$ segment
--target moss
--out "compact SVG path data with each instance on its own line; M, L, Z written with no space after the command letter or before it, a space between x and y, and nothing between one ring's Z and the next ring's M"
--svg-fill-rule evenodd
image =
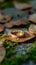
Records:
M34 42L34 44L32 48L28 54L29 58L30 59L36 61L36 42Z
M1 6L1 8L8 8L13 7L15 6L11 3L13 2L4 2Z

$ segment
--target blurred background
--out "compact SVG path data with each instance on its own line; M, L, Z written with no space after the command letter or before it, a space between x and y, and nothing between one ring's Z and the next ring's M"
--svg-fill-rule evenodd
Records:
M31 8L35 8L36 10L36 0L0 0L0 9L9 8L13 8L14 7L13 2L14 1L16 1L24 3L28 3L33 7Z
M32 0L0 0L0 8L3 8L14 7L13 3L11 2L15 1L24 2L28 2Z

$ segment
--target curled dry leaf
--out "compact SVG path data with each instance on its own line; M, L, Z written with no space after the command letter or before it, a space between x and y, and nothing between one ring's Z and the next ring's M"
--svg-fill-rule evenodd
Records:
M12 28L12 24L13 26L12 22L8 22L10 23L6 23L3 25L7 28Z
M19 32L19 35L15 34L17 35L13 34L9 34L9 35L2 38L1 40L5 41L3 40L9 40L15 42L24 42L30 40L36 36L34 35L32 35L32 34L28 32L25 32L25 36L22 32L22 37ZM27 33L27 36L26 34Z
M31 5L30 5L26 3L22 3L15 1L13 3L16 9L21 10L27 10L31 9Z
M11 36L12 34L17 36L18 37L23 37L25 33L21 30L15 30L11 32Z
M0 33L4 31L4 26L0 24Z
M9 23L5 23L4 26L7 28L12 28L14 26L26 25L28 24L26 21L22 20L19 20L15 21L10 21Z
M0 14L0 23L6 23L12 19L12 16L10 15L5 15L1 13Z
M0 63L4 60L6 53L6 51L4 47L3 42L0 42Z
M36 35L36 25L32 24L31 24L29 28L29 32Z
M36 24L36 13L29 16L29 21L31 21L31 22Z

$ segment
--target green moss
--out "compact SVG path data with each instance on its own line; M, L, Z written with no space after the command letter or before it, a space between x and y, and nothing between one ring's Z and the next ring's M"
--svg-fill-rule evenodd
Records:
M28 29L30 25L31 24L28 24L24 27Z
M8 49L12 48L19 43L15 43L10 41L4 41L5 48Z
M29 59L36 61L36 42L34 42L34 44L32 48L29 53Z
M16 56L12 61L10 58L6 57L2 65L22 65L20 64L28 59L28 56L26 55L24 56Z
M27 55L19 56L16 55L12 61L10 58L10 57L15 55L16 53L14 49L9 48L8 53L7 51L6 59L5 57L4 61L2 65L21 65L21 63L27 61L28 58L32 60L36 61L36 42L34 42L34 44L32 48L28 54Z
M1 33L0 36L1 39L3 37L7 35L3 33Z
M1 7L2 8L7 8L14 7L12 3L13 2L6 2L2 4Z

